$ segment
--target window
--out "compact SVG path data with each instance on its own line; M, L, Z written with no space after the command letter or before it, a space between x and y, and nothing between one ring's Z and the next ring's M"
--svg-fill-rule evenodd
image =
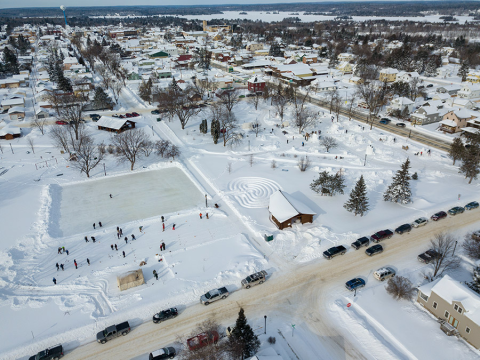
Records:
M463 309L460 307L459 306L458 311L460 314L463 312Z
M471 329L468 327L466 327L465 331L467 332L465 333L470 333Z
M424 301L428 301L428 296L424 294L421 292L420 291L420 296Z
M459 308L457 304L454 305L454 310L458 311L458 307Z
M433 302L433 308L436 309L438 305L437 302Z
M448 318L449 316L449 312L447 311L446 310L444 314L445 318Z

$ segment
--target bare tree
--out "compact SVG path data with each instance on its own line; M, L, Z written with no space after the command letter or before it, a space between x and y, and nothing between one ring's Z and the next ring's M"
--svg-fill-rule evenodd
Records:
M97 66L97 70L96 71L101 78L102 80L102 85L105 89L109 89L110 88L113 81L111 74L107 66L101 64Z
M146 157L150 157L149 156L154 149L155 147L153 142L149 140L147 140L144 145L142 149L143 152Z
M144 148L146 143L149 139L146 133L141 129L136 128L134 129L128 130L116 135L112 136L112 142L117 150L116 155L118 158L119 162L123 162L128 161L131 165L132 172L136 161L140 159L143 155L142 149Z
M280 115L281 120L283 121L286 106L289 104L290 100L286 92L286 89L283 88L281 84L279 84L273 93L272 98L272 104L274 107L278 115Z
M454 269L458 267L460 263L460 259L456 256L455 256L453 252L457 242L453 236L449 233L441 232L443 233L436 234L431 241L431 249L439 255L433 259L430 263L433 273L432 277L440 276L446 271Z
M353 113L354 113L353 108L355 101L357 98L358 97L357 92L354 92L351 96L349 100L348 113L349 117L349 121L351 120Z
M263 128L259 125L261 125L257 117L256 119L252 124L252 130L255 134L257 138L258 136L258 134L263 131Z
M231 113L234 107L238 104L240 100L239 96L239 92L237 88L232 89L234 90L229 90L225 91L220 95L220 99L219 101L229 113Z
M83 172L89 177L91 172L104 158L104 154L100 149L94 142L93 137L89 134L81 134L80 139L76 142L75 149L76 161L72 162L72 166L78 169Z
M168 152L169 147L170 149L171 143L171 142L167 140L158 140L155 144L155 146L156 154L161 156L162 158L165 157Z
M122 91L124 87L123 83L120 81L113 81L111 86L114 97L116 103L118 103L118 101L120 94Z
M388 293L393 296L396 300L401 299L409 300L415 292L415 289L412 284L410 280L404 277L400 276L396 276L389 279L385 288Z
M389 94L389 90L386 82L381 86L379 86L373 82L366 84L364 83L357 85L357 93L360 99L364 101L367 106L369 113L370 129L372 129L374 116L376 116L381 108L385 103L387 95Z
M336 117L336 120L338 123L340 114L342 107L342 100L339 95L338 97L335 98L333 105L333 110Z
M49 130L49 135L53 142L54 146L61 150L65 151L66 153L70 153L69 140L69 132L67 127L62 125L55 125Z
M225 350L225 346L216 343L214 333L220 334L221 330L219 324L212 318L210 318L198 325L191 333L188 337L194 337L200 334L204 335L207 342L206 346L196 348L192 350L188 349L182 352L179 359L186 360L196 360L200 359L205 360L227 360L228 358ZM187 339L179 339L179 342L185 343Z
M37 118L35 117L32 122L31 125L31 127L39 129L39 130L43 136L45 132L45 127L47 123L47 120L44 118Z
M305 157L301 157L298 162L298 166L301 172L304 172L310 167L311 163L310 159L306 156Z
M228 144L232 145L236 145L241 142L241 135L239 131L238 122L234 113L229 111L226 107L224 113L220 118L220 129L223 139L224 147Z
M77 141L79 138L79 129L83 123L83 115L84 109L88 101L88 97L83 94L67 94L52 92L50 95L49 101L53 104L55 104L56 110L56 118L59 120L66 121L73 130Z
M327 97L329 105L329 111L331 115L334 106L335 100L336 102L339 97L339 94L337 89L335 89L327 92Z
M249 102L251 102L254 106L256 111L258 109L258 105L260 101L260 97L259 95L255 93L254 96L249 97Z
M294 112L295 120L295 124L298 128L299 130L299 134L300 134L304 131L310 126L315 124L316 122L316 115L312 110L308 108L303 107Z
M172 157L173 160L175 160L175 156L176 157L180 156L181 153L179 148L176 145L172 144L171 145L167 151L166 156L168 157Z
M462 245L463 248L469 257L476 260L480 259L480 241L477 234L474 238L473 233L470 233L465 236L465 239Z
M32 137L28 137L27 139L27 143L28 143L33 153L35 154L34 147L34 139Z
M171 116L177 116L181 124L183 130L190 119L200 113L201 109L197 109L193 100L193 96L196 92L195 87L189 86L183 91L175 86L170 86L170 87L158 93L159 109L166 109Z
M328 136L324 136L321 141L321 145L325 147L326 151L329 152L329 150L337 147L338 145L338 144L335 139L335 138Z

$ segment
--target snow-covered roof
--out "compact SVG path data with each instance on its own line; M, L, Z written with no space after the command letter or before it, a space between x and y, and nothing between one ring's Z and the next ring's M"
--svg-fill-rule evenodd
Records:
M251 78L247 81L250 83L264 83L265 81L259 76L255 76Z
M24 104L24 99L22 98L18 98L14 99L8 99L4 100L1 102L1 106L8 106L15 105Z
M63 62L65 64L77 64L78 62L77 58L75 57L66 57Z
M23 113L25 112L25 108L21 106L13 106L15 107L11 107L8 111L8 114L15 113Z
M465 109L457 109L459 110L455 110L454 113L457 117L461 119L470 118L472 115Z
M444 120L440 121L440 124L451 127L457 127L457 123L455 121L446 119L447 120Z
M99 126L117 130L121 129L124 124L128 121L132 121L129 119L121 119L105 116L101 116L99 120L96 123L97 126Z
M409 99L405 97L400 97L395 99L391 102L395 102L401 105L410 105L414 103L414 102Z
M152 354L154 357L162 355L166 354L164 353L166 352L162 349L158 349L160 350L156 350L152 352Z
M13 135L17 134L21 134L21 129L18 127L8 126L3 127L5 128L0 129L0 136L4 136L8 134L12 134Z
M270 196L269 205L269 210L272 215L281 223L299 214L309 214L313 215L317 214L306 205L299 201L295 199L290 195L280 190L278 190Z

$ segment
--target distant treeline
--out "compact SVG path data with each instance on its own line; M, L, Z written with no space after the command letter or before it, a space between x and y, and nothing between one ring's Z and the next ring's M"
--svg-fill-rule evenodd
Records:
M300 3L228 5L156 6L123 6L101 7L72 7L67 9L68 15L76 17L81 16L104 16L117 14L123 16L188 15L202 15L221 14L225 11L267 11L300 12L319 14L327 13L334 16L424 16L421 12L437 12L443 15L458 15L466 13L473 13L480 8L479 1L424 1L420 2L408 1L376 1L374 2L346 2L324 3ZM60 8L22 8L18 9L0 9L0 17L54 17L62 15Z

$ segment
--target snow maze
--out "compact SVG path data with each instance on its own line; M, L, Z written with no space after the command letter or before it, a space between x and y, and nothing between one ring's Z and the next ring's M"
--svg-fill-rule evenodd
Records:
M280 189L280 185L274 181L265 178L255 177L241 177L231 181L228 185L228 190L233 197L242 207L249 208L266 208L268 205L270 196L276 191Z

